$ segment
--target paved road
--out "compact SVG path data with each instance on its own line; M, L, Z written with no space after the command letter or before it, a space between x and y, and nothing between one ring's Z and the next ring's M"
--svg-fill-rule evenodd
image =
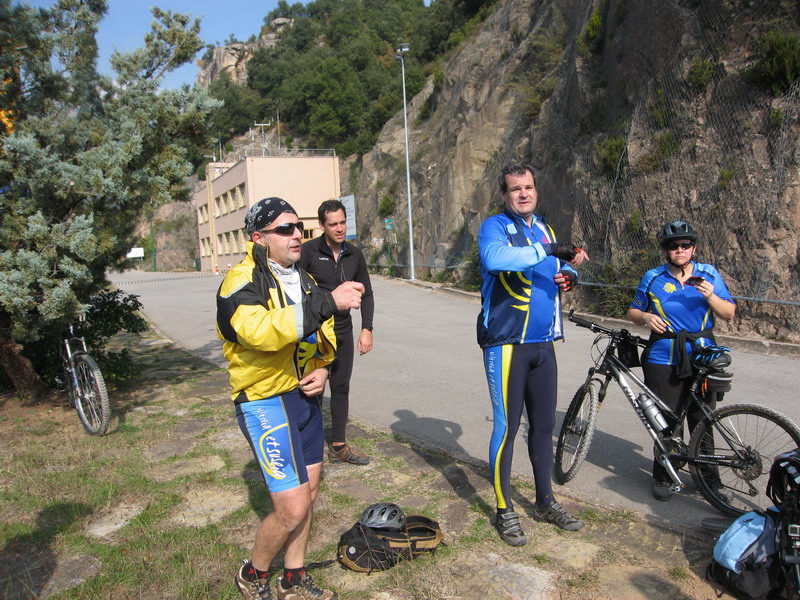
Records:
M459 455L486 462L492 421L480 351L475 341L475 320L479 309L477 301L453 296L400 281L374 277L373 282L376 296L375 351L363 357L356 356L351 390L351 414ZM694 490L688 474L684 474L687 489L668 503L656 502L651 495L651 443L620 391L614 388L603 405L591 450L578 476L566 486L571 494L606 505L631 509L682 525L698 527L704 517L720 517ZM110 276L116 286L140 296L146 315L168 336L190 351L220 366L225 367L214 327L215 310L214 295L221 278L202 274L128 272ZM735 378L732 391L724 402L755 402L771 406L797 421L800 416L796 400L798 360L736 351L734 361ZM560 373L559 384L558 427L571 398L591 365L590 350L594 335L587 330L566 323L567 342L556 344ZM523 426L515 446L515 470L530 476Z

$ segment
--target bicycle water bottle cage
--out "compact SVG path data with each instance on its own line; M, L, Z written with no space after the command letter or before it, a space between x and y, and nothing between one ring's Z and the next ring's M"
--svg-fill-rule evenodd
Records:
M704 368L711 371L720 371L731 364L731 358L729 352L732 350L726 346L714 346L702 347L696 346L694 355L691 360L693 365L698 368Z

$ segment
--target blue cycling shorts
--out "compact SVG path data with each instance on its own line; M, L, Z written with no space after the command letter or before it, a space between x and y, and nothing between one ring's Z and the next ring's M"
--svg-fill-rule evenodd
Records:
M289 393L260 400L243 402L236 405L236 413L239 426L249 443L271 493L293 489L308 481L307 466L323 462L324 430L321 409L316 401L295 390Z

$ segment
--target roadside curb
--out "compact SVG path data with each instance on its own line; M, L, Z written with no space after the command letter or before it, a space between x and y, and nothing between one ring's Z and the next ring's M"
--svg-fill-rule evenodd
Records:
M744 338L717 333L716 338L719 344L725 345L740 351L756 354L779 356L796 359L800 359L800 344L795 344L765 340ZM415 280L400 280L407 284L452 296L459 297L472 302L480 302L480 294L447 286L434 282ZM626 320L602 316L590 313L575 311L577 315L599 323L610 325L615 328L624 328L643 337L650 336L647 328L637 326ZM565 321L569 311L564 310L563 314ZM397 279L385 277L385 279ZM381 276L372 274L371 276Z

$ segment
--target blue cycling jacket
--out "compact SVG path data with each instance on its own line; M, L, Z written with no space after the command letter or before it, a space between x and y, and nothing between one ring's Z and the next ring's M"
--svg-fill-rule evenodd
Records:
M478 344L483 348L509 344L553 341L562 338L561 304L558 286L552 281L556 273L564 269L574 271L569 265L552 256L546 255L542 244L554 243L557 237L541 216L533 215L532 228L521 218L507 211L490 217L482 224L478 240L482 285L481 290L482 306L477 325Z

